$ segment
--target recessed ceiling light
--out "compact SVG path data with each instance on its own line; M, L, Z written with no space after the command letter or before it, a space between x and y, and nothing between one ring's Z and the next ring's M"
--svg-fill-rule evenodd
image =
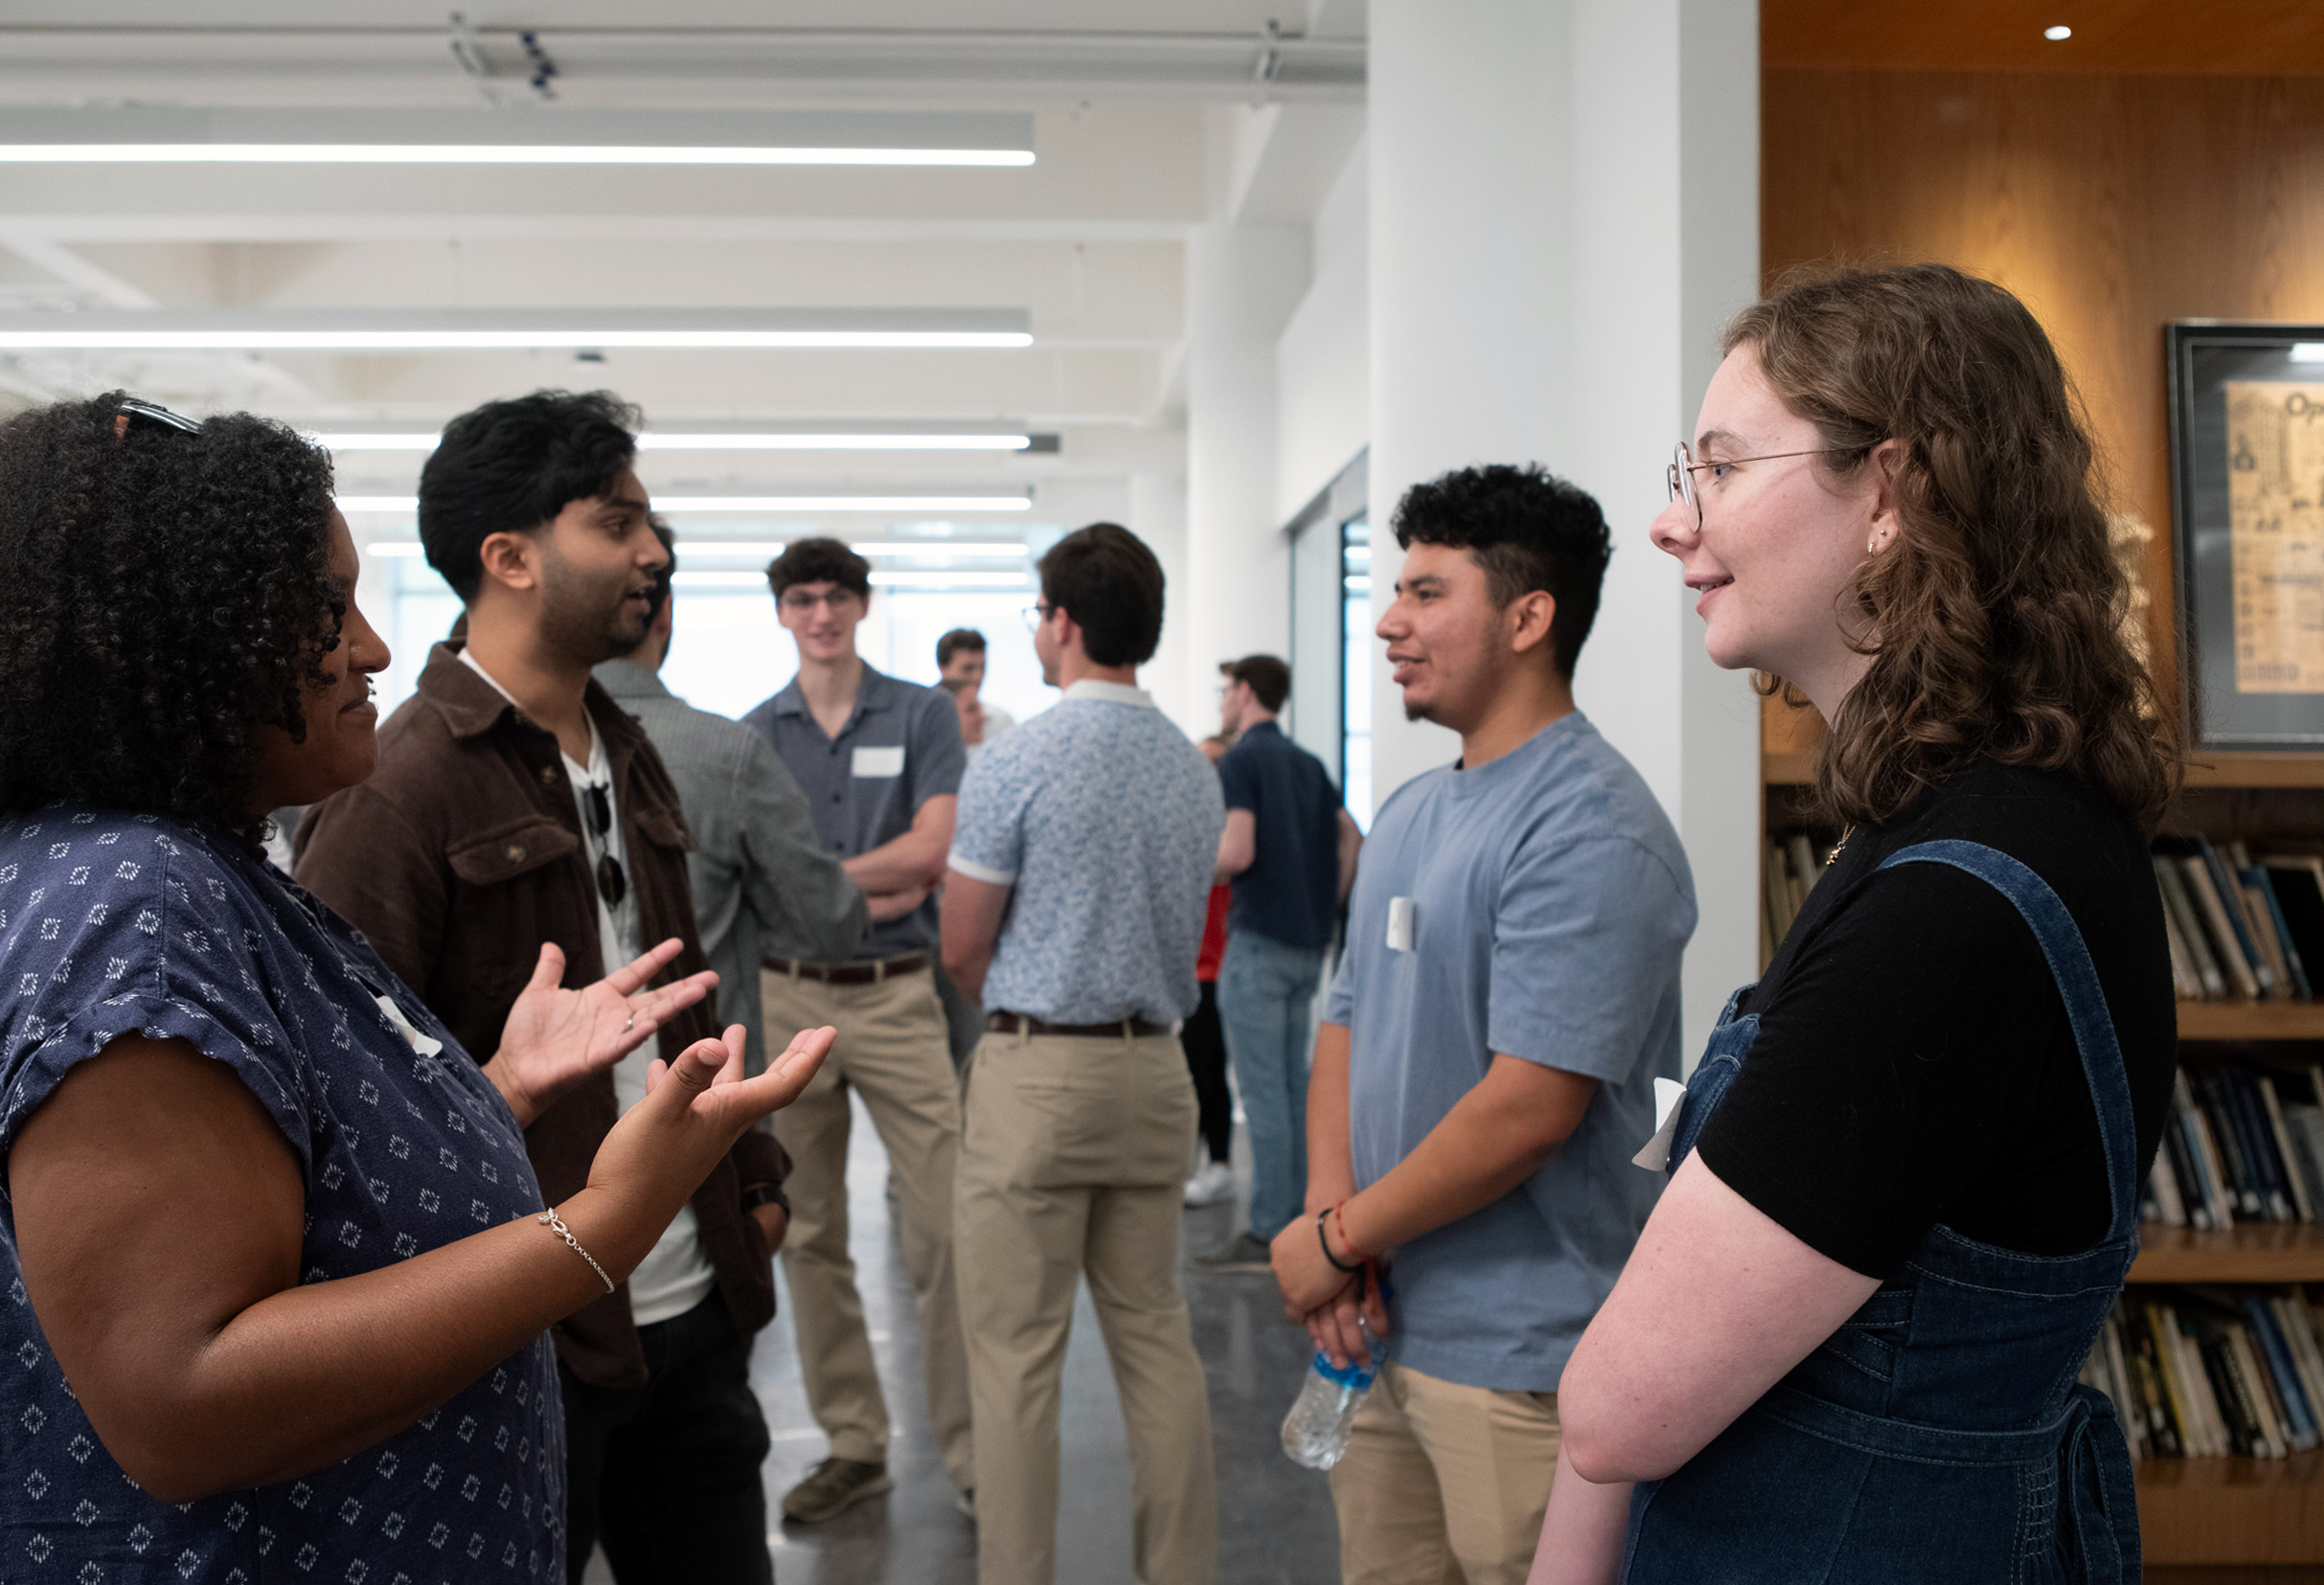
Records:
M2072 30L2068 25L2053 25L2044 29L2043 37L2050 41L2062 41L2071 37Z
M2294 343L2289 354L2290 361L2299 363L2324 363L2324 343L2313 342Z

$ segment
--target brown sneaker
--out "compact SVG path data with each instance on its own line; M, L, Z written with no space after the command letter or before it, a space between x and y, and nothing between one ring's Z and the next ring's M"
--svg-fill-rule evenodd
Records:
M805 1525L830 1520L859 1500L890 1491L893 1484L883 1464L832 1457L821 1461L783 1498L782 1508L786 1518Z

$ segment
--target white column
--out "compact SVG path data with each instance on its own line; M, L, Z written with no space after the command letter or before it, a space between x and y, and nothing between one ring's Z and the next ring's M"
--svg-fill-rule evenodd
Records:
M1209 732L1219 662L1258 650L1286 654L1288 636L1288 555L1276 516L1276 342L1309 282L1310 253L1307 228L1291 224L1215 221L1196 229L1188 247L1186 586L1174 608L1183 634L1184 707Z
M1156 653L1139 674L1140 684L1152 694L1157 707L1196 737L1216 730L1216 722L1202 723L1200 713L1210 700L1189 698L1187 655L1191 614L1198 605L1187 566L1185 477L1176 473L1139 472L1129 475L1128 527L1151 549L1162 565L1166 580L1164 624Z
M1712 668L1674 564L1652 548L1645 531L1663 502L1662 469L1674 442L1690 432L1724 320L1752 298L1757 279L1757 8L1748 0L1377 0L1371 9L1374 600L1385 606L1399 556L1387 531L1396 498L1412 483L1470 463L1538 461L1592 491L1604 506L1616 541L1598 618L1575 676L1579 704L1645 776L1685 840L1702 914L1684 974L1689 1052L1696 1050L1726 993L1755 970L1759 804L1756 705L1743 677ZM1382 668L1375 698L1375 796L1457 752L1449 733L1406 722Z

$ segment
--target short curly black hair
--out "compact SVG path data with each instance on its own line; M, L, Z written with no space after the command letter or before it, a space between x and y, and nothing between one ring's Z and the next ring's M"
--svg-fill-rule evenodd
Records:
M489 402L451 419L422 468L418 494L418 529L426 559L465 602L473 600L483 580L480 547L492 532L536 531L554 520L568 503L606 496L619 474L635 462L635 433L643 424L641 410L607 390L581 394L544 389L523 396Z
M260 730L272 725L304 739L303 691L325 682L319 661L337 644L350 592L329 568L333 473L329 453L279 423L245 413L210 418L193 434L146 417L121 422L122 392L34 408L0 424L0 811L20 812L61 799L244 829L251 821Z
M1501 609L1533 590L1547 591L1556 602L1550 636L1554 662L1561 676L1569 680L1599 606L1603 577L1612 550L1609 531L1598 502L1584 489L1534 464L1492 464L1457 470L1409 488L1396 509L1393 525L1399 546L1407 550L1415 542L1469 549L1485 573L1491 600Z

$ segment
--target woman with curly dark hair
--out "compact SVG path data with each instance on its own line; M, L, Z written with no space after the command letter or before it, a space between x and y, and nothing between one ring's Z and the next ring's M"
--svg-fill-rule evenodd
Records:
M317 800L368 775L374 757L370 680L389 655L352 600L357 562L324 453L281 426L242 414L195 422L120 394L30 411L0 428L0 1555L56 1579L253 1580L288 1563L319 1578L563 1577L562 1425L549 1326L626 1276L740 1131L799 1093L831 1037L805 1033L759 1079L742 1078L740 1027L689 1048L606 1139L581 1193L545 1209L525 1154L521 1128L561 1088L613 1062L706 992L710 974L649 989L679 945L672 940L585 990L559 990L562 958L548 946L490 1060L475 1063L354 932L265 862L259 842L270 808Z
M1663 1136L1675 1172L1615 1289L1576 1349L1560 1388L1565 1444L1534 1580L1770 1581L2136 1580L2140 1555L2126 1444L2107 1398L2074 1379L2136 1253L2136 1198L2167 1109L2176 1047L2165 931L2144 843L2176 776L2175 732L2122 633L2127 593L2093 490L2091 447L2048 337L2008 291L1940 265L1821 274L1785 283L1731 324L1692 448L1681 445L1653 540L1681 562L1718 665L1756 669L1804 691L1832 727L1815 763L1815 797L1845 838L1761 981L1731 1001Z

